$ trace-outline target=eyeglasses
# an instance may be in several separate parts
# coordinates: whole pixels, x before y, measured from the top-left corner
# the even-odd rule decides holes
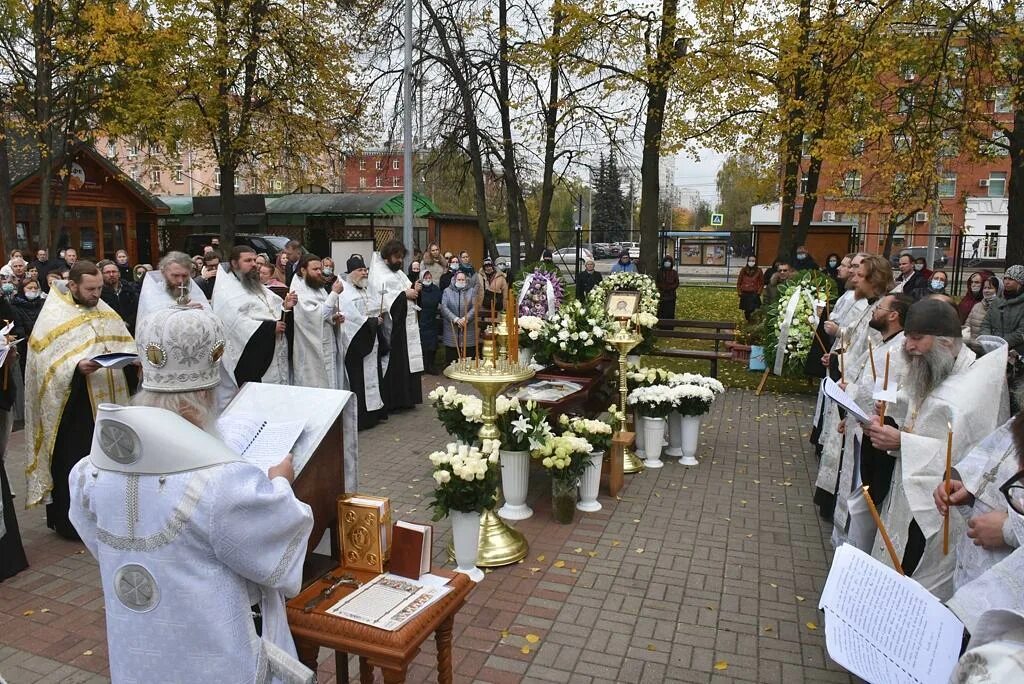
[[[999,487],[999,491],[1003,493],[1009,506],[1019,514],[1024,515],[1024,470],[1021,470]]]

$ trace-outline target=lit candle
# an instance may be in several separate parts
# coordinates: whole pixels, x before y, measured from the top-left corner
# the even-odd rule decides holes
[[[869,351],[869,356],[871,367],[873,380],[877,380],[877,375],[876,366],[873,354],[873,346],[870,340],[868,341]]]
[[[868,492],[868,485],[862,486],[862,494],[868,506],[875,523],[882,537],[885,546],[890,556],[893,565],[900,575],[905,574],[902,568],[901,564],[891,540],[874,504]]]
[[[945,489],[947,501],[951,491],[951,467],[953,436],[952,427],[951,423],[947,423],[948,428],[945,473]],[[947,556],[949,549],[949,505],[947,504],[943,521],[943,554]]]

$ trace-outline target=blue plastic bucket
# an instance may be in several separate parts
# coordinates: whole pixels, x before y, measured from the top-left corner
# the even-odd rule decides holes
[[[764,352],[765,351],[763,346],[755,345],[751,345],[751,350],[748,368],[752,371],[764,371],[766,367]]]

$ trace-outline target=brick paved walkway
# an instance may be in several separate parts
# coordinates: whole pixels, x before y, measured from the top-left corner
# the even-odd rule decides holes
[[[662,469],[629,476],[619,501],[601,495],[602,512],[580,514],[572,527],[552,524],[544,473],[534,470],[529,491],[535,517],[517,524],[532,545],[525,562],[488,573],[458,617],[455,632],[456,682],[481,682],[849,682],[852,678],[827,659],[817,602],[827,569],[828,531],[817,521],[811,501],[816,463],[803,435],[810,425],[811,398],[730,390],[715,406],[704,427],[697,468],[687,469],[671,461]],[[12,684],[106,681],[107,663],[101,594],[95,564],[80,544],[61,541],[44,527],[42,509],[19,512],[31,569],[0,585],[0,676]],[[428,406],[402,415],[360,435],[362,491],[390,496],[399,517],[425,522],[432,481],[424,454],[447,439]],[[429,641],[409,672],[409,682],[433,681],[433,646]],[[23,491],[21,434],[15,434],[7,467],[17,493]],[[436,525],[435,562],[443,565],[451,527],[445,521]],[[334,658],[321,652],[320,682],[334,682]]]

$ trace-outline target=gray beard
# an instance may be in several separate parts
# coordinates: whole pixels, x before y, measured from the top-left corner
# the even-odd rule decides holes
[[[258,295],[263,294],[263,285],[260,283],[258,270],[254,269],[245,274],[235,270],[231,270],[248,294]]]
[[[952,355],[951,351],[943,347],[935,346],[924,355],[912,355],[903,350],[906,367],[903,383],[911,397],[919,402],[929,395],[933,390],[950,376],[956,361],[956,357]]]

